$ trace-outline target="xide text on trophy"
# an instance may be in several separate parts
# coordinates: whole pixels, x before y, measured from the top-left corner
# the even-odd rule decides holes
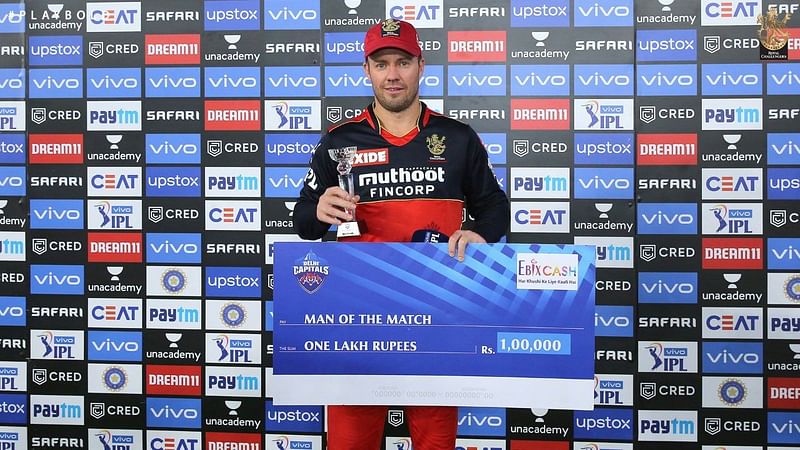
[[[329,149],[329,153],[332,159],[338,163],[337,167],[339,186],[352,197],[354,194],[354,185],[353,176],[351,172],[352,166],[355,159],[357,147],[355,146],[341,148]],[[337,233],[337,238],[361,236],[358,224],[355,217],[355,210],[348,211],[352,219],[348,222],[344,222],[338,226]]]

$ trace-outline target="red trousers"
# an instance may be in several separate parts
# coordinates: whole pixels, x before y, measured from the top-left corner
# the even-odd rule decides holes
[[[388,406],[329,406],[327,418],[328,422],[327,450],[380,450]],[[455,449],[458,416],[456,407],[406,406],[404,416],[410,431],[413,450],[451,450]]]

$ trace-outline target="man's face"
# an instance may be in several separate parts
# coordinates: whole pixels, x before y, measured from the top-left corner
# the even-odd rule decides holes
[[[401,112],[409,107],[418,100],[419,84],[424,68],[424,60],[413,56],[401,50],[388,48],[376,52],[369,56],[364,64],[365,71],[373,86],[374,95],[381,106],[385,109],[392,112]]]

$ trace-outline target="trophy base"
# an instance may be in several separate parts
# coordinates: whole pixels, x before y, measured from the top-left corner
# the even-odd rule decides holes
[[[350,237],[356,237],[361,235],[359,228],[358,222],[345,222],[337,226],[337,238]]]

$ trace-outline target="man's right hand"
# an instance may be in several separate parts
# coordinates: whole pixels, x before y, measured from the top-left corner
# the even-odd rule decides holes
[[[334,186],[327,189],[323,195],[319,198],[316,211],[318,220],[325,223],[339,225],[344,221],[350,221],[354,218],[348,211],[354,211],[360,198],[359,195],[351,196],[338,186]]]

